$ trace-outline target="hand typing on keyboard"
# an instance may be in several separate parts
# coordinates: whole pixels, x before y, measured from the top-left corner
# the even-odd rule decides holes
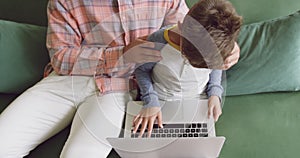
[[[136,133],[137,131],[139,129],[139,133],[139,137],[142,137],[147,127],[147,136],[150,137],[152,132],[154,122],[157,118],[157,123],[160,128],[163,128],[162,119],[161,107],[148,107],[146,108],[142,108],[138,115],[135,116],[133,120],[133,133]],[[141,126],[140,130],[139,127],[141,124]]]

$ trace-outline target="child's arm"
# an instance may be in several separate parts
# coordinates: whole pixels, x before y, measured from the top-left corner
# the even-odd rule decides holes
[[[214,96],[218,96],[218,97],[221,103],[222,101],[222,95],[224,90],[223,89],[222,84],[221,86],[222,76],[222,70],[218,70],[214,69],[214,71],[213,69],[209,76],[209,80],[207,86],[207,91],[206,89],[208,97]]]
[[[147,107],[159,106],[159,104],[157,94],[154,90],[152,85],[152,81],[151,74],[152,70],[156,63],[152,62],[151,63],[147,63],[142,65],[135,70],[135,74],[140,90],[141,96],[141,100],[142,100],[144,104],[144,108]],[[173,26],[169,25],[171,26],[165,26],[163,27],[159,30],[151,34],[147,37],[147,40],[151,42],[154,42],[156,46],[155,49],[160,50],[167,42],[164,38],[164,30]]]
[[[213,70],[210,74],[210,78],[207,87],[207,94],[209,98],[208,101],[208,116],[209,118],[212,114],[213,116],[215,121],[217,121],[219,117],[222,113],[222,109],[221,105],[222,99],[223,88],[221,84],[222,74],[222,70]]]
[[[138,129],[141,124],[140,134],[139,137],[141,137],[146,129],[147,127],[148,131],[148,137],[150,137],[155,120],[157,119],[158,124],[161,128],[162,126],[162,116],[161,109],[156,91],[154,91],[152,83],[151,74],[151,72],[156,63],[151,62],[153,63],[148,63],[144,64],[136,69],[135,72],[136,79],[139,87],[140,88],[141,98],[144,104],[144,106],[139,113],[139,114],[134,117],[133,124],[133,132],[135,133]]]
[[[135,133],[140,125],[141,124],[140,136],[143,136],[142,135],[147,127],[148,125],[148,136],[152,135],[151,134],[152,128],[154,123],[156,119],[160,127],[162,127],[162,115],[160,109],[160,105],[158,99],[157,93],[156,92],[153,88],[151,74],[152,70],[156,63],[151,62],[153,63],[147,63],[142,65],[135,70],[135,75],[138,85],[140,89],[141,96],[141,100],[143,101],[144,106],[137,116],[134,117],[133,124],[133,128],[134,126],[133,132]],[[163,45],[165,45],[166,42],[163,36],[163,33],[166,27],[165,27],[161,29],[148,36],[147,40],[153,42],[155,42],[156,45],[156,49],[161,49]]]
[[[153,88],[151,74],[152,70],[156,63],[152,62],[151,63],[147,63],[140,66],[136,69],[134,73],[137,81],[138,87],[139,85],[141,95],[141,99],[143,102],[144,108],[148,107],[159,106],[158,97],[156,92]]]

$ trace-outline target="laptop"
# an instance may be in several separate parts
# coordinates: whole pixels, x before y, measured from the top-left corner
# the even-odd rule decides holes
[[[194,99],[188,100],[161,101],[163,122],[164,128],[159,128],[155,124],[152,132],[151,137],[147,137],[147,132],[142,137],[138,137],[138,133],[133,135],[132,130],[132,123],[133,119],[139,112],[143,105],[141,101],[130,101],[127,105],[125,124],[124,137],[120,138],[107,138],[107,140],[117,153],[123,158],[154,158],[158,157],[163,158],[182,158],[186,157],[191,158],[217,158],[219,155],[225,140],[225,136],[216,136],[214,121],[212,117],[208,118],[207,114],[208,108],[208,100],[206,99],[196,100]]]

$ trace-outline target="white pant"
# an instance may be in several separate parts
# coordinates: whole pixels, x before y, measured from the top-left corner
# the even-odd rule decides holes
[[[64,128],[72,122],[71,132],[61,154],[61,158],[80,158],[84,157],[93,158],[104,158],[109,154],[111,147],[105,139],[107,137],[118,137],[120,133],[124,115],[125,105],[131,98],[128,92],[120,93],[112,93],[99,96],[93,77],[72,76],[58,76],[52,73],[49,77],[45,78],[34,86],[26,91],[7,107],[0,116],[0,158],[18,158],[23,157],[38,145],[52,136]]]

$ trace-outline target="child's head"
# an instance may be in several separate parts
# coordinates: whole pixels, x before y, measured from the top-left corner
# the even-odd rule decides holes
[[[188,59],[192,66],[202,68],[209,68],[218,67],[223,64],[223,59],[227,57],[234,47],[235,42],[237,38],[240,28],[242,24],[242,17],[237,14],[234,8],[230,2],[226,0],[201,0],[193,6],[190,10],[187,15],[184,19],[181,30],[182,30],[182,37],[181,44],[182,54]]]

